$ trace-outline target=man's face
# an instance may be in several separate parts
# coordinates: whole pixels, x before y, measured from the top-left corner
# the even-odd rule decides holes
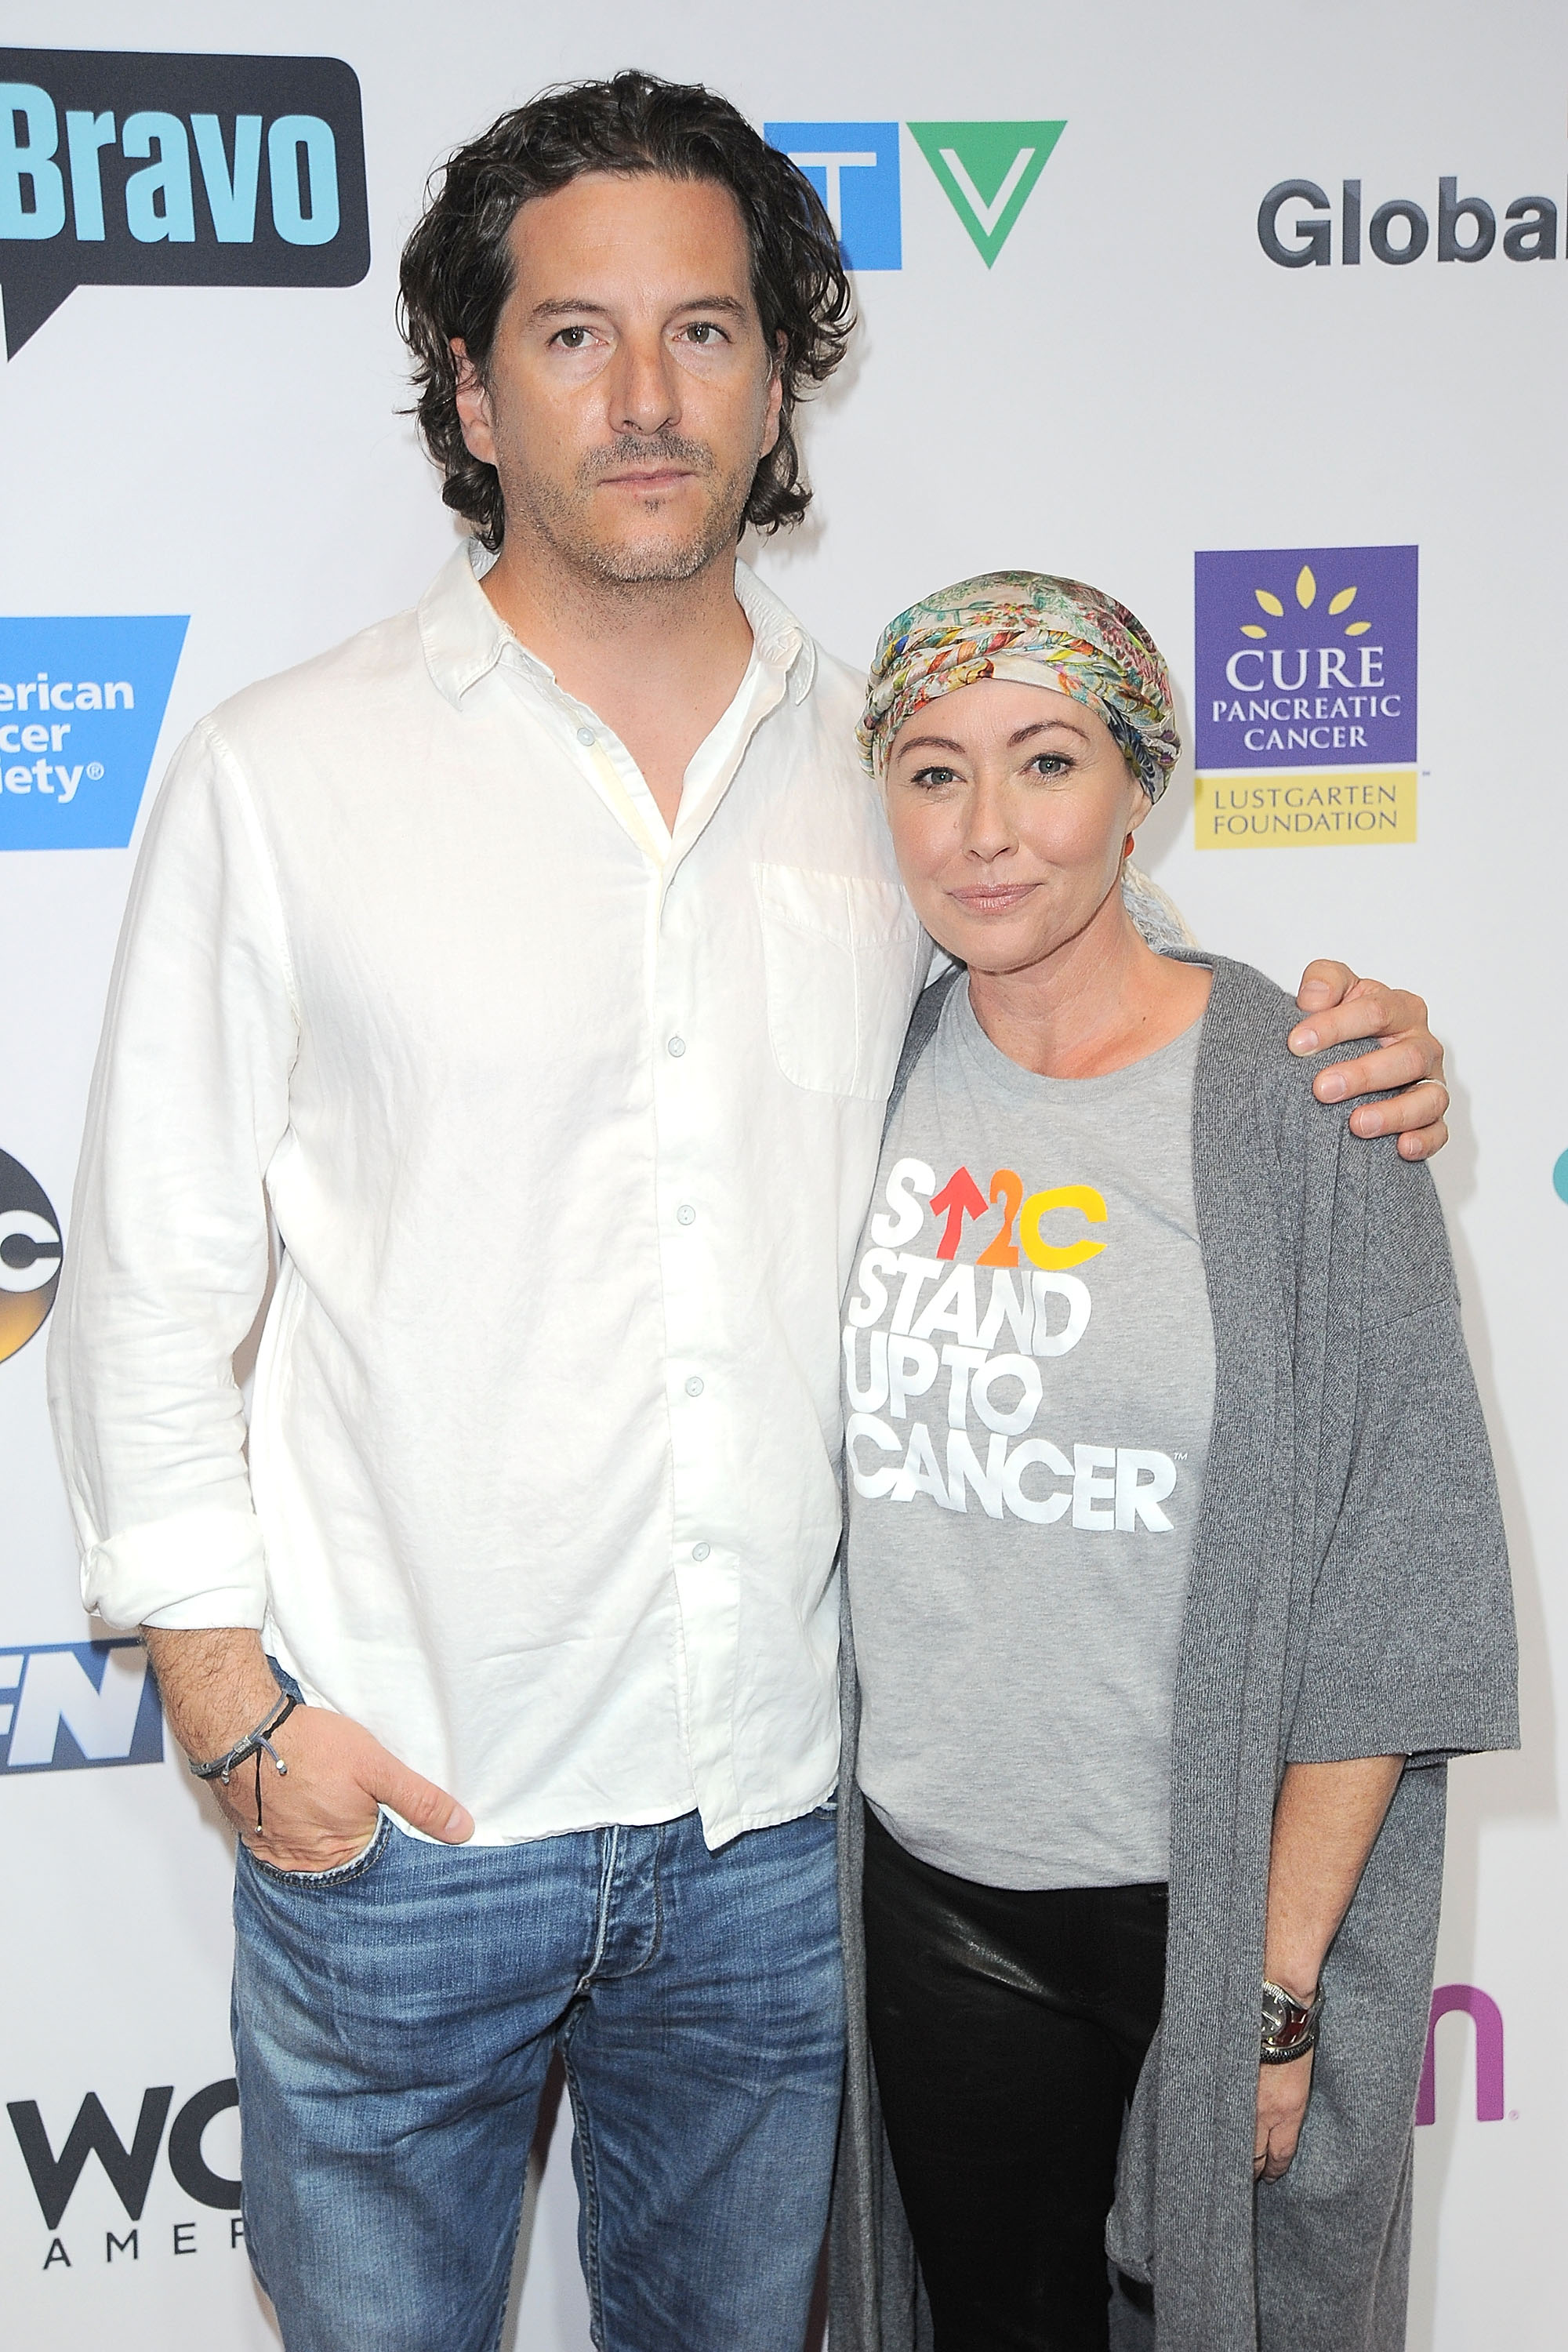
[[[752,296],[747,236],[730,191],[712,183],[592,173],[522,207],[510,232],[516,280],[501,313],[484,384],[465,367],[457,396],[468,449],[498,468],[510,541],[541,540],[576,570],[603,582],[642,583],[688,580],[735,543],[756,465],[776,441],[781,386]]]

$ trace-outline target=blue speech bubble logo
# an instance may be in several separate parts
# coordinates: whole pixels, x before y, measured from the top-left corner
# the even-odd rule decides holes
[[[7,356],[15,355],[78,285],[342,287],[359,282],[369,269],[370,249],[360,88],[352,68],[334,58],[0,48],[0,265]]]
[[[187,615],[0,618],[0,850],[124,848],[134,828],[188,625]]]

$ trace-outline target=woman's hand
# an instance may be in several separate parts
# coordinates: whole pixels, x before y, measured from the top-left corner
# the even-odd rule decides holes
[[[1357,976],[1344,964],[1322,959],[1308,966],[1296,1003],[1307,1017],[1290,1033],[1290,1050],[1304,1056],[1362,1036],[1377,1040],[1373,1050],[1352,1061],[1332,1066],[1318,1074],[1312,1089],[1321,1101],[1331,1102],[1385,1089],[1394,1090],[1385,1102],[1358,1106],[1349,1123],[1358,1136],[1396,1135],[1399,1153],[1409,1160],[1429,1158],[1447,1141],[1446,1117],[1450,1097],[1443,1079],[1443,1047],[1428,1027],[1426,1004],[1420,997]]]
[[[1286,1769],[1276,1807],[1271,1849],[1264,1963],[1266,1979],[1304,2006],[1316,1997],[1323,1962],[1354,1893],[1405,1763],[1402,1756],[1331,1762],[1291,1762]],[[1313,2061],[1310,2052],[1303,2057],[1259,2067],[1255,2130],[1255,2179],[1278,2179],[1293,2161],[1309,2097]],[[1333,2031],[1331,2009],[1323,2030]]]
[[[1310,2051],[1305,2056],[1283,2063],[1260,2065],[1257,2102],[1255,2147],[1255,2179],[1277,2180],[1288,2170],[1294,2157],[1309,2098],[1313,2061]]]

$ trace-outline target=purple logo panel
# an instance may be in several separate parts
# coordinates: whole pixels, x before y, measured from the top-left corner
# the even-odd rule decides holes
[[[1475,2030],[1475,2092],[1477,2122],[1502,2120],[1505,2111],[1504,2072],[1504,2028],[1501,2011],[1492,1996],[1477,1987],[1462,1983],[1437,1987],[1432,1998],[1428,2032],[1415,2111],[1416,2125],[1433,2125],[1436,2119],[1436,2033],[1440,2020],[1457,2011],[1471,2017]]]
[[[1417,548],[1394,547],[1205,551],[1195,554],[1195,764],[1203,772],[1366,766],[1414,762],[1416,755]]]

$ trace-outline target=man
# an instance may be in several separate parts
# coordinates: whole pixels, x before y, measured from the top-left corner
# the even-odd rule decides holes
[[[719,99],[632,75],[540,99],[457,156],[404,261],[425,434],[476,537],[409,614],[220,709],[177,755],[139,866],[92,1103],[51,1370],[89,1606],[145,1632],[176,1738],[213,1781],[239,1834],[236,2011],[249,2246],[292,2352],[484,2352],[497,2340],[539,2086],[557,2048],[568,2071],[595,2340],[612,2352],[799,2352],[826,2211],[842,2058],[833,1878],[838,1301],[877,1156],[883,1106],[927,955],[854,756],[858,688],[734,557],[740,530],[802,511],[791,412],[841,355],[849,300],[829,226],[806,182]],[[1405,1034],[1339,1073],[1351,1089],[1402,1085],[1437,1067],[1418,1005],[1366,984],[1346,1008],[1339,967],[1314,997],[1317,1038]],[[230,1363],[266,1296],[271,1232],[282,1244],[247,1427]],[[1440,1087],[1356,1114],[1436,1147]]]

